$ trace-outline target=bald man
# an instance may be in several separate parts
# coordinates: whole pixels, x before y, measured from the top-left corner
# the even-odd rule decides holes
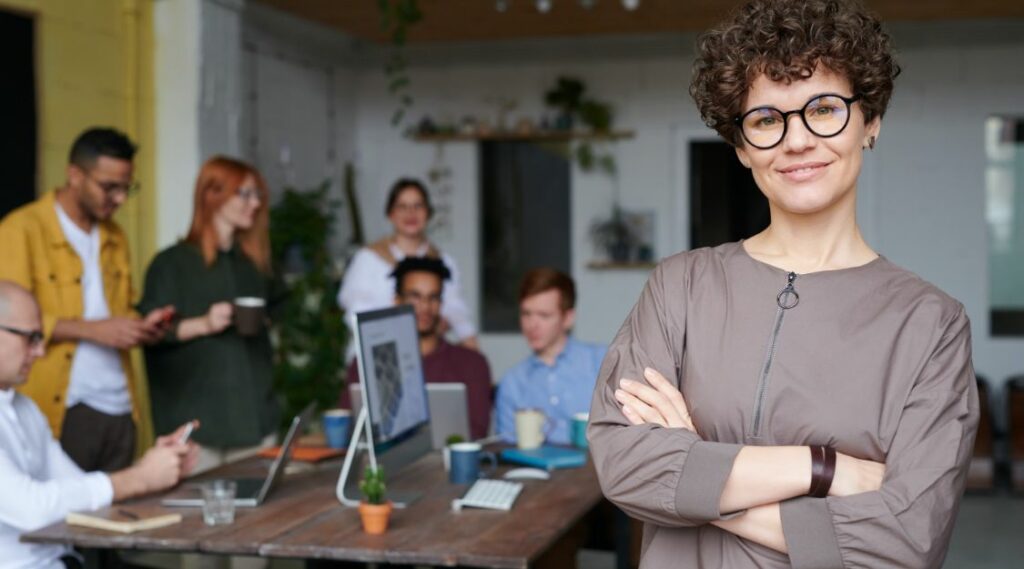
[[[33,363],[43,352],[40,311],[33,297],[20,285],[0,280],[0,490],[0,567],[60,569],[81,566],[72,549],[62,546],[19,543],[19,535],[62,520],[70,511],[86,511],[105,507],[116,501],[172,487],[191,470],[197,456],[194,444],[179,444],[178,439],[185,426],[171,435],[163,437],[134,465],[113,473],[83,473],[55,440],[46,419],[32,400],[16,392],[14,388],[26,382]]]

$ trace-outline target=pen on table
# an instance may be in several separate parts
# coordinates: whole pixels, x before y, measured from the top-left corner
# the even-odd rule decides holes
[[[128,510],[122,509],[117,509],[117,513],[123,516],[133,520],[139,520],[140,516],[137,514]]]

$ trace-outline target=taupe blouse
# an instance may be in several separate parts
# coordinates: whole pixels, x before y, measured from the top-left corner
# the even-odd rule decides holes
[[[603,363],[593,400],[588,436],[604,494],[633,517],[645,522],[641,568],[740,568],[940,567],[945,556],[963,487],[978,420],[978,399],[971,359],[970,326],[962,305],[922,279],[881,257],[860,267],[798,275],[756,261],[737,243],[679,253],[659,264],[614,340]],[[829,444],[847,455],[887,463],[881,490],[840,498],[794,498],[780,504],[788,556],[720,530],[709,522],[723,517],[718,504],[737,452],[744,445],[813,445]],[[640,379],[647,365],[679,383],[699,432],[648,425],[631,426],[613,395],[620,377]]]

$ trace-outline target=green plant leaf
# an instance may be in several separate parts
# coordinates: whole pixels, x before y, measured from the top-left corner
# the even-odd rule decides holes
[[[399,0],[397,7],[397,12],[399,16],[399,20],[406,26],[409,26],[422,20],[423,14],[419,8],[417,0]]]
[[[378,0],[378,10],[380,14],[380,30],[387,32],[391,27],[391,12],[389,0]]]
[[[288,293],[281,314],[275,317],[271,335],[274,340],[273,372],[275,389],[283,403],[282,426],[310,402],[315,402],[320,410],[334,406],[343,384],[344,357],[348,334],[341,309],[334,303],[340,283],[339,275],[335,275],[328,244],[335,220],[336,201],[329,198],[330,182],[326,180],[316,188],[301,192],[289,187],[270,211],[270,230],[274,267],[285,267],[286,255],[298,254],[302,259],[306,272],[285,278]]]
[[[410,82],[409,78],[405,76],[397,77],[391,81],[388,88],[390,93],[394,94],[401,89],[405,87],[409,86]]]
[[[578,164],[583,171],[588,172],[592,170],[594,166],[594,160],[595,160],[592,146],[588,143],[580,143],[576,149],[576,159]]]
[[[579,115],[582,122],[597,132],[606,132],[610,130],[612,122],[612,110],[611,105],[588,99],[582,102],[579,109]]]
[[[403,72],[407,65],[407,61],[401,51],[407,41],[409,28],[423,19],[423,14],[419,7],[418,0],[378,0],[378,9],[381,19],[381,30],[390,35],[391,43],[397,48],[384,66],[385,75],[389,80],[389,92],[393,95],[397,95],[410,87],[410,80]],[[403,107],[408,107],[412,105],[412,98],[406,94],[399,99],[400,107],[392,114],[391,123],[393,127],[398,127],[402,122],[405,113]]]
[[[598,166],[604,173],[610,176],[615,176],[617,172],[617,168],[615,160],[613,156],[609,154],[601,156],[598,160]]]

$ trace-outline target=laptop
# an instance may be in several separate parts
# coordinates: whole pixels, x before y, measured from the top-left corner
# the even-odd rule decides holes
[[[294,418],[278,453],[271,466],[265,479],[247,478],[239,478],[231,479],[237,484],[236,497],[234,501],[235,507],[256,507],[263,504],[270,492],[278,485],[283,477],[287,465],[291,457],[293,447],[299,437],[303,426],[308,422],[314,411],[315,407],[312,403]],[[172,507],[201,507],[204,502],[197,486],[193,484],[183,492],[174,494],[162,500],[162,505]]]
[[[455,382],[448,383],[426,383],[430,419],[429,424],[431,435],[431,447],[436,450],[443,449],[446,445],[446,439],[453,435],[459,435],[466,441],[470,440],[466,384]],[[352,416],[357,417],[363,404],[363,395],[360,383],[354,383],[349,386],[352,408]]]

